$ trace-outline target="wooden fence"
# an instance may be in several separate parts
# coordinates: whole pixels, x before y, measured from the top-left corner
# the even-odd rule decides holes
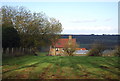
[[[27,54],[31,54],[32,53],[32,49],[30,48],[23,48],[19,47],[21,48],[9,48],[3,49],[3,53],[1,53],[5,56],[10,56],[8,55],[13,56],[19,56]]]

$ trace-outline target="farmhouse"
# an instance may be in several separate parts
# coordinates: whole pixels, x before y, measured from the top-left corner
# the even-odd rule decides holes
[[[59,39],[56,43],[51,46],[50,47],[49,55],[64,55],[64,48],[66,44],[71,43],[76,44],[76,39],[74,38],[71,37],[73,36],[69,36],[67,40],[67,38],[63,38]],[[87,50],[84,48],[76,48],[76,51],[81,50]],[[75,51],[75,53],[76,53],[76,52]]]

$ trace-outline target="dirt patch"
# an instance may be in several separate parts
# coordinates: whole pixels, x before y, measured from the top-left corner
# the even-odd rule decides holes
[[[2,66],[2,72],[4,73],[8,72],[17,68],[19,66],[8,67],[10,68],[3,68],[7,66]]]
[[[15,78],[22,79],[28,79],[29,77],[29,75],[27,74],[23,74],[19,75],[16,75]]]
[[[50,70],[52,66],[52,64],[50,64],[49,66],[43,69],[44,72],[41,73],[41,75],[39,76],[40,79],[65,79],[65,76],[62,76],[61,73],[62,72],[60,66],[58,64],[56,64],[56,68],[55,69],[56,69],[56,72],[54,73]],[[51,74],[50,74],[51,73]],[[49,74],[50,74],[50,75]]]
[[[80,75],[80,77],[88,77],[90,75],[87,74],[83,74],[85,75]]]
[[[46,76],[50,69],[52,65],[51,63],[49,66],[43,69],[44,73],[43,71],[39,77],[41,79],[45,79]]]
[[[107,66],[100,66],[100,68],[105,69],[111,69]]]
[[[64,78],[66,77],[61,75],[63,71],[61,69],[59,65],[57,65],[57,69],[56,67],[57,71],[56,74],[51,75],[53,76],[53,75],[55,76],[50,78],[54,79],[66,79]]]

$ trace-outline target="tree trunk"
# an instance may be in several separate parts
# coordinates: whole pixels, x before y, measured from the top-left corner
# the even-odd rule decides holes
[[[7,48],[3,48],[3,54],[6,54]]]
[[[10,56],[12,53],[12,48],[10,46],[9,51]]]

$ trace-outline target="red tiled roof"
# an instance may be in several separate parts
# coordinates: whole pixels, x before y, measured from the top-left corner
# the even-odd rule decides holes
[[[60,39],[56,42],[55,47],[63,48],[67,43],[68,43],[69,39]],[[72,39],[72,42],[75,43],[76,43],[76,39]]]
[[[86,48],[76,48],[76,50],[86,50]]]

